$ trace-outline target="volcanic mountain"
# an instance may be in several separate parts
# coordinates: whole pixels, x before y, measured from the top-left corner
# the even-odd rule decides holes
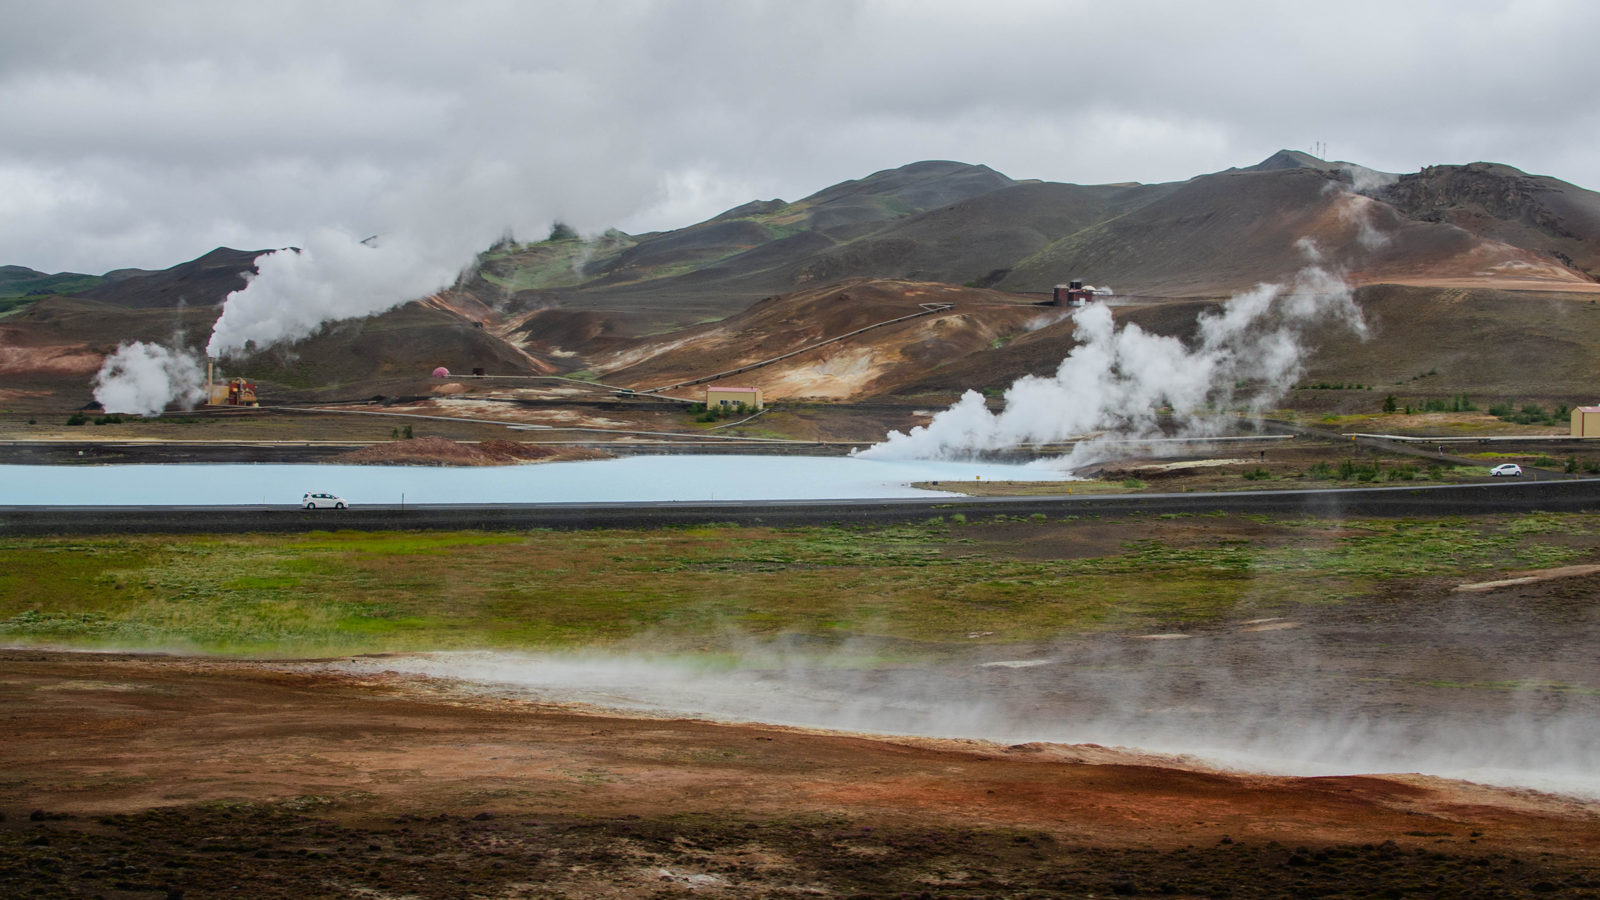
[[[756,298],[857,277],[878,277],[990,287],[1010,291],[1044,291],[1073,277],[1114,285],[1120,293],[1170,298],[1223,296],[1297,271],[1313,251],[1348,268],[1354,283],[1447,283],[1453,286],[1523,283],[1548,289],[1592,289],[1600,275],[1600,195],[1560,181],[1490,164],[1432,167],[1412,176],[1387,176],[1353,164],[1328,162],[1284,150],[1259,164],[1166,184],[1083,185],[1012,181],[984,167],[945,162],[920,163],[839,185],[790,204],[777,200],[746,204],[691,228],[634,238],[614,232],[590,241],[567,235],[534,245],[504,245],[485,255],[479,278],[463,287],[497,306],[557,305],[644,318],[655,328],[727,315]]]
[[[279,396],[343,395],[442,366],[524,375],[585,369],[627,387],[654,387],[789,353],[844,332],[918,312],[926,302],[957,305],[788,359],[749,377],[785,394],[837,398],[986,385],[1051,366],[1071,346],[1070,323],[1048,322],[1036,305],[1054,285],[1077,277],[1114,290],[1132,306],[1120,313],[1167,333],[1184,333],[1203,306],[1256,284],[1287,279],[1314,258],[1339,270],[1392,329],[1341,357],[1319,357],[1330,372],[1355,358],[1402,375],[1420,367],[1415,356],[1445,331],[1458,361],[1470,357],[1475,336],[1461,332],[1466,320],[1499,335],[1500,346],[1545,348],[1519,367],[1559,360],[1574,390],[1587,376],[1599,326],[1569,301],[1600,297],[1600,194],[1494,163],[1435,167],[1400,176],[1284,150],[1255,165],[1163,184],[1084,185],[1015,180],[984,166],[945,161],[920,162],[829,187],[796,201],[758,199],[683,229],[634,236],[615,231],[585,238],[559,224],[543,242],[496,244],[454,288],[382,315],[332,324],[310,339],[241,362]],[[130,338],[202,346],[223,298],[243,284],[260,252],[220,249],[165,271],[51,276],[12,266],[0,270],[14,309],[0,321],[0,371],[14,387],[79,394],[94,362]]]

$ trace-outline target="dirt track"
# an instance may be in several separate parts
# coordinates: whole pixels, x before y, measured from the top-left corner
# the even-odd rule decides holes
[[[1600,821],[1589,804],[1423,778],[1289,778],[1217,774],[1093,747],[900,740],[677,720],[621,718],[452,692],[443,684],[382,676],[359,678],[247,662],[10,651],[0,653],[0,705],[7,720],[0,799],[0,892],[10,896],[200,897],[925,896],[1588,896],[1600,885]]]

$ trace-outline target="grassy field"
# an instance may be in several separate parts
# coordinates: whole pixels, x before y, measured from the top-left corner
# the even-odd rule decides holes
[[[1600,514],[1541,514],[1477,519],[1355,521],[1184,515],[1114,520],[989,519],[967,522],[958,514],[914,526],[771,529],[727,526],[644,531],[315,533],[297,536],[18,538],[0,540],[0,643],[192,650],[241,655],[304,655],[436,649],[568,649],[589,647],[710,653],[785,636],[832,646],[857,638],[873,639],[890,654],[937,655],[981,643],[1037,642],[1079,631],[1175,631],[1364,596],[1393,580],[1438,577],[1481,580],[1498,572],[1595,560]]]

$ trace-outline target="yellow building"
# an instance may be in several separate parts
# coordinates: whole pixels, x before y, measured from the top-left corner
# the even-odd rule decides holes
[[[1571,416],[1571,437],[1585,437],[1600,438],[1600,406],[1581,406],[1573,409]]]
[[[762,392],[759,388],[742,386],[719,385],[707,387],[705,404],[708,410],[720,407],[730,407],[742,403],[749,409],[758,410],[763,408]]]

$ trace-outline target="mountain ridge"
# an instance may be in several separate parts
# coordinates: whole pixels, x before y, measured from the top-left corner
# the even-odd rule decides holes
[[[945,373],[887,369],[858,355],[871,347],[828,350],[811,363],[841,373],[850,357],[856,391],[932,388],[1027,369],[1071,347],[1070,327],[1019,325],[1055,284],[1082,279],[1159,308],[1138,315],[1178,335],[1183,317],[1237,291],[1293,276],[1314,257],[1340,270],[1353,287],[1405,286],[1373,297],[1490,296],[1600,296],[1600,193],[1491,162],[1432,167],[1399,177],[1282,150],[1257,164],[1158,184],[1085,185],[1013,179],[986,166],[943,160],[917,162],[824,188],[798,200],[750,200],[686,228],[640,235],[611,231],[583,237],[558,224],[542,242],[497,242],[453,288],[377,316],[331,324],[306,340],[246,359],[252,373],[281,394],[314,394],[446,365],[453,370],[489,364],[513,375],[627,368],[638,381],[736,359],[743,365],[753,348],[797,347],[816,330],[792,324],[817,314],[844,327],[867,313],[846,307],[869,302],[873,310],[914,309],[916,295],[988,308],[980,317],[958,311],[873,335],[874,352]],[[262,251],[221,248],[165,270],[110,272],[74,295],[29,298],[0,318],[0,374],[52,385],[128,340],[169,342],[177,332],[186,346],[201,346],[226,294],[241,287]],[[693,337],[700,362],[659,358]],[[795,389],[806,377],[773,370],[773,388]],[[922,327],[944,329],[938,350],[913,334]],[[1582,341],[1551,352],[1575,361]],[[25,267],[11,267],[0,276],[35,277]],[[724,320],[733,331],[700,331]]]

